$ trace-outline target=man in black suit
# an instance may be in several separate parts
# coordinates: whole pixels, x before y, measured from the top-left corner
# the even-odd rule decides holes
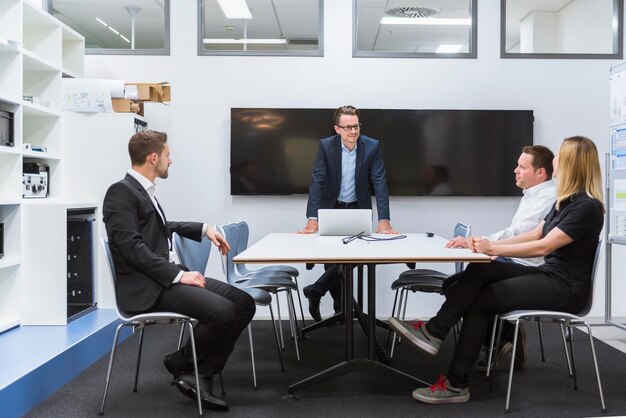
[[[104,220],[117,275],[115,288],[119,309],[133,314],[155,311],[169,311],[187,315],[199,321],[194,330],[201,387],[196,388],[191,344],[189,340],[181,349],[164,357],[164,365],[174,377],[173,383],[184,394],[194,399],[199,389],[203,403],[209,408],[227,410],[227,403],[212,393],[212,376],[222,370],[240,334],[255,314],[255,303],[248,294],[224,282],[205,277],[198,271],[191,272],[181,265],[172,248],[172,232],[199,242],[205,234],[224,255],[230,248],[225,238],[209,225],[195,222],[169,222],[154,195],[157,187],[154,182],[157,177],[164,179],[168,177],[168,168],[171,163],[167,136],[164,132],[147,131],[137,133],[131,137],[128,147],[132,165],[124,179],[110,186],[104,199],[103,210]]]
[[[317,209],[372,209],[371,195],[373,190],[376,199],[378,216],[377,233],[397,234],[390,224],[389,199],[382,150],[379,141],[360,134],[359,110],[349,105],[336,109],[334,116],[334,127],[336,135],[321,140],[312,172],[307,209],[307,225],[297,233],[313,233],[318,232]],[[325,265],[325,273],[312,285],[306,287],[302,290],[309,301],[309,312],[316,321],[322,321],[319,309],[320,301],[326,292],[330,291],[334,301],[333,305],[336,313],[341,311],[341,286],[338,265]]]

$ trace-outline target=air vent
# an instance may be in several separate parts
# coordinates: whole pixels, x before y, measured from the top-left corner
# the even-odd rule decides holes
[[[406,18],[420,18],[431,17],[437,14],[437,10],[429,8],[421,7],[397,7],[387,10],[385,13],[386,15],[391,17]]]
[[[289,38],[288,42],[292,45],[318,45],[318,41],[317,39],[307,38]]]

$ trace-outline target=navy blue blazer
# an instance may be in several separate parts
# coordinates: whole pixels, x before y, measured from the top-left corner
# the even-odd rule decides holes
[[[168,238],[171,242],[172,233],[176,232],[182,236],[198,241],[202,239],[203,224],[195,222],[174,222],[161,219],[148,194],[136,179],[127,174],[124,179],[110,186],[105,196],[103,206],[103,218],[116,270],[115,287],[118,305],[121,310],[134,312],[147,310],[155,303],[163,289],[170,287],[175,277],[184,268],[169,261],[169,247]],[[165,213],[161,210],[165,218]]]
[[[371,195],[373,190],[376,199],[378,218],[390,220],[389,199],[382,150],[379,141],[360,134],[357,143],[357,155],[356,159],[355,188],[359,209],[372,209]],[[321,140],[314,165],[309,190],[309,195],[306,214],[308,218],[317,216],[318,209],[329,209],[334,207],[340,193],[342,164],[341,138],[338,134]]]

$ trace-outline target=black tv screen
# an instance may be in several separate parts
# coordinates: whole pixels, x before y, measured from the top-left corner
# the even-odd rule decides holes
[[[513,172],[522,147],[533,144],[533,112],[528,110],[424,110],[360,109],[361,134],[380,140],[383,148],[389,191],[392,196],[450,195],[459,196],[518,196],[522,193],[515,185]],[[254,195],[307,194],[313,164],[320,139],[335,134],[333,127],[333,109],[300,109],[232,108],[231,113],[231,195]]]

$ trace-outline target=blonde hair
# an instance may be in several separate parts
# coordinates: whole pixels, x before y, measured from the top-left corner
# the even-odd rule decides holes
[[[598,152],[594,142],[588,138],[580,136],[566,138],[560,146],[557,179],[558,179],[557,190],[556,209],[559,210],[561,202],[580,191],[584,191],[588,196],[597,200],[603,205],[602,182]]]

